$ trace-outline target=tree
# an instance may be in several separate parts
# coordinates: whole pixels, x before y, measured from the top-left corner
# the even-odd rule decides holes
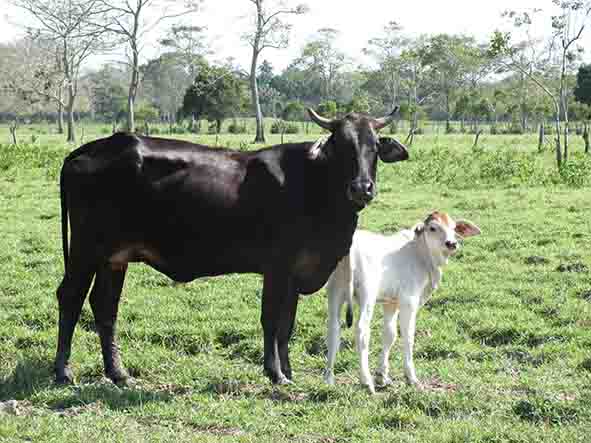
[[[425,60],[431,67],[430,73],[442,100],[446,118],[446,131],[450,132],[450,120],[454,95],[458,89],[470,83],[474,84],[478,76],[474,76],[475,72],[480,72],[481,52],[472,37],[457,35],[439,34],[430,38],[426,49]]]
[[[130,71],[127,105],[127,129],[131,132],[135,132],[134,105],[140,82],[140,67],[141,49],[147,34],[152,31],[163,21],[184,16],[190,13],[197,11],[200,0],[186,0],[181,4],[174,0],[93,0],[100,3],[102,8],[109,12],[109,19],[102,24],[103,28],[111,33],[119,41],[127,45],[127,58]],[[149,17],[156,17],[154,20]],[[150,10],[151,14],[146,13]]]
[[[304,105],[300,102],[290,102],[283,108],[281,116],[283,120],[290,121],[301,121],[304,119],[305,111]]]
[[[372,56],[376,61],[378,65],[376,73],[382,86],[383,95],[386,101],[388,108],[393,109],[397,103],[400,92],[401,82],[402,61],[400,57],[401,53],[408,44],[408,39],[401,34],[402,28],[397,22],[391,21],[384,28],[381,36],[368,40],[369,47],[364,49],[365,53]]]
[[[589,65],[583,65],[579,67],[577,74],[576,81],[576,85],[574,89],[574,96],[577,102],[585,104],[591,106],[591,64]]]
[[[197,69],[201,60],[212,53],[210,46],[205,37],[206,27],[190,25],[176,25],[169,30],[167,36],[160,40],[160,44],[178,56],[179,59],[186,70],[190,79],[194,79],[196,74]]]
[[[581,109],[578,110],[579,118],[584,121],[583,139],[585,143],[585,152],[589,153],[590,149],[589,134],[589,121],[591,118],[591,65],[584,65],[579,67],[576,86],[574,90],[574,96],[576,101],[581,104]]]
[[[334,84],[343,67],[348,63],[344,53],[337,48],[336,41],[339,34],[338,30],[331,28],[323,28],[318,30],[316,38],[305,45],[299,58],[296,63],[309,72],[315,73],[320,76],[322,83],[322,98],[325,100],[330,100],[335,98]]]
[[[243,35],[243,39],[249,43],[252,48],[252,52],[250,74],[250,85],[252,102],[256,119],[256,133],[254,143],[261,143],[265,142],[263,119],[259,97],[257,78],[257,74],[258,58],[263,50],[267,48],[281,49],[287,47],[289,40],[289,32],[292,26],[283,20],[284,16],[295,15],[300,15],[306,13],[308,9],[306,5],[300,4],[294,7],[287,7],[284,2],[280,2],[273,4],[269,7],[266,5],[272,0],[249,0],[255,7],[254,13],[253,28],[247,33]]]
[[[74,115],[74,107],[78,90],[78,84],[81,67],[88,57],[99,50],[105,48],[104,29],[96,24],[104,19],[105,10],[100,7],[99,0],[12,0],[14,4],[28,12],[36,21],[35,25],[26,27],[31,40],[40,42],[48,51],[42,56],[43,60],[33,71],[33,76],[28,76],[27,81],[21,84],[22,88],[56,102],[60,108],[65,108],[67,115],[67,140],[71,142],[75,141]],[[67,96],[63,97],[64,88]]]
[[[197,75],[193,83],[186,92],[183,101],[182,111],[186,115],[195,115],[199,118],[206,116],[210,120],[215,122],[217,131],[219,133],[224,119],[241,111],[246,104],[245,89],[245,82],[226,66],[212,66],[203,61],[199,67]]]
[[[543,65],[530,64],[524,65],[516,55],[519,51],[519,47],[511,43],[511,32],[496,31],[492,36],[489,51],[504,68],[518,72],[524,75],[544,92],[552,100],[555,116],[554,122],[556,133],[555,146],[557,166],[560,168],[568,159],[568,92],[567,77],[571,65],[576,59],[579,50],[574,46],[581,37],[587,21],[591,14],[591,2],[578,0],[553,0],[553,4],[559,8],[556,15],[552,15],[552,36],[547,49],[548,56]],[[514,27],[519,28],[525,24],[532,24],[532,16],[526,12],[518,13],[511,11],[505,15],[513,20]],[[557,67],[559,74],[559,83],[558,88],[554,88],[544,77],[552,63]],[[562,122],[564,122],[564,140],[562,140]]]
[[[175,122],[177,112],[182,105],[184,93],[191,84],[194,77],[189,77],[189,73],[185,63],[183,54],[175,53],[166,53],[157,58],[150,60],[140,68],[143,80],[140,95],[142,98],[157,107],[164,119],[171,124]],[[191,70],[196,71],[196,66]]]
[[[107,65],[105,65],[97,72],[91,74],[86,78],[90,85],[90,101],[96,115],[101,119],[113,124],[114,128],[125,111],[127,95],[125,89],[122,85],[125,73]]]

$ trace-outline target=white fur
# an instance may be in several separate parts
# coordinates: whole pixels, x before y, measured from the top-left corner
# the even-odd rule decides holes
[[[370,374],[368,359],[369,355],[370,324],[376,302],[382,304],[384,312],[383,335],[383,345],[376,380],[381,386],[392,382],[389,377],[389,356],[391,347],[396,338],[396,323],[399,316],[404,355],[403,364],[406,377],[409,383],[420,387],[413,361],[413,349],[417,314],[420,307],[438,286],[442,276],[441,269],[457,249],[456,231],[461,232],[466,236],[480,234],[479,229],[470,223],[462,221],[456,224],[450,217],[448,224],[430,216],[412,230],[403,230],[391,236],[385,236],[361,230],[355,232],[349,255],[342,259],[328,281],[328,330],[327,339],[328,351],[325,381],[330,384],[334,383],[333,368],[340,341],[340,310],[346,301],[350,306],[354,295],[361,309],[356,326],[356,339],[360,362],[360,373],[361,383],[367,386],[371,392],[375,392],[374,381]],[[446,243],[456,245],[453,251]]]

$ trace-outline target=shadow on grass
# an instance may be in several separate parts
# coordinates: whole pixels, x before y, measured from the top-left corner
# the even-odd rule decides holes
[[[0,381],[0,401],[12,399],[21,400],[25,399],[37,392],[53,385],[53,366],[47,359],[38,357],[27,357],[19,361],[16,366],[11,375]]]
[[[109,382],[101,382],[62,387],[54,383],[53,363],[45,358],[37,357],[29,357],[20,360],[11,375],[0,381],[0,401],[11,400],[25,400],[42,391],[46,392],[49,398],[46,404],[50,409],[63,410],[74,407],[82,406],[98,402],[113,410],[120,410],[140,407],[149,402],[167,402],[174,399],[174,395],[167,391],[150,390],[142,387],[120,388]]]

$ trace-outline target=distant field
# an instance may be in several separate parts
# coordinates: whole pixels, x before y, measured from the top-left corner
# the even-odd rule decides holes
[[[176,285],[144,265],[130,266],[120,310],[119,333],[124,362],[139,384],[120,390],[102,377],[102,359],[90,309],[86,305],[74,337],[72,364],[79,383],[72,387],[57,387],[52,384],[52,365],[56,344],[57,303],[54,292],[63,274],[57,177],[64,155],[77,146],[64,144],[62,136],[22,129],[19,133],[28,145],[0,148],[0,401],[19,399],[20,416],[0,416],[0,441],[119,442],[165,441],[186,442],[374,442],[391,441],[446,442],[588,442],[591,427],[591,160],[582,154],[582,139],[573,135],[569,167],[558,173],[550,150],[538,155],[535,135],[481,135],[478,151],[472,151],[473,135],[417,135],[409,162],[380,166],[378,198],[362,214],[360,226],[387,234],[411,225],[436,208],[473,221],[482,228],[483,235],[466,241],[463,249],[445,271],[441,287],[419,315],[415,356],[418,376],[428,385],[421,393],[403,383],[400,352],[392,352],[392,374],[396,384],[371,396],[359,386],[352,331],[346,331],[336,367],[337,386],[327,388],[321,379],[325,356],[326,298],[324,290],[301,301],[295,334],[290,347],[297,385],[274,388],[262,374],[262,333],[259,321],[261,278],[252,274],[200,279],[186,285]],[[253,135],[221,135],[217,144],[252,150]],[[376,365],[381,335],[381,313],[378,308],[372,331],[372,369]],[[215,144],[215,135],[178,135],[200,143]],[[99,126],[85,128],[84,142],[102,135]],[[287,135],[285,140],[314,140],[320,133]],[[0,144],[8,140],[8,129],[0,127]],[[279,143],[280,136],[269,136],[268,144]]]

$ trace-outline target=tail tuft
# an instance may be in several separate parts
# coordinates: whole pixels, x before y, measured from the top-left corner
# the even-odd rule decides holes
[[[351,303],[347,303],[346,314],[346,324],[347,328],[351,328],[351,327],[353,323],[353,310],[352,305]]]

